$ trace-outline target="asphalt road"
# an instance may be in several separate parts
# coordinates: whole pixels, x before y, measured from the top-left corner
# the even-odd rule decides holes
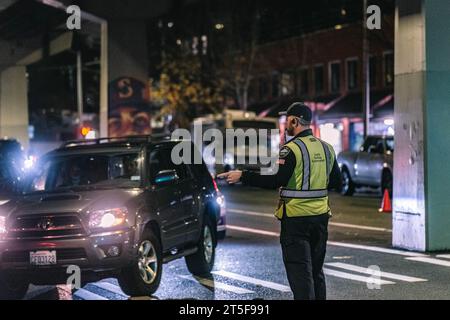
[[[360,194],[353,197],[343,197],[333,193],[330,198],[333,215],[329,229],[329,242],[325,265],[328,299],[450,299],[448,287],[450,272],[450,254],[431,255],[408,252],[391,248],[391,215],[377,212],[381,199],[375,194]],[[154,296],[144,299],[292,299],[282,261],[278,235],[279,231],[279,223],[272,215],[273,209],[277,201],[277,192],[237,186],[221,188],[227,198],[228,213],[228,237],[219,243],[214,271],[210,278],[194,278],[189,273],[182,258],[165,265],[160,288]],[[72,295],[64,286],[50,287],[34,287],[29,290],[27,299],[129,299],[121,291],[115,279],[107,279],[96,283],[89,284]]]

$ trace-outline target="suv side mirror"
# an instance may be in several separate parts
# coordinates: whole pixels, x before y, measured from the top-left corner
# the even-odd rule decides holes
[[[155,178],[155,184],[158,185],[164,185],[173,183],[179,179],[178,174],[177,176],[176,170],[165,170],[158,172],[158,173]]]

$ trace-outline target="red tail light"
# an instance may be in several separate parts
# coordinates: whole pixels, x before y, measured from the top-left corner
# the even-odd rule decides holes
[[[214,188],[216,192],[219,192],[219,189],[217,183],[212,175],[211,176]]]

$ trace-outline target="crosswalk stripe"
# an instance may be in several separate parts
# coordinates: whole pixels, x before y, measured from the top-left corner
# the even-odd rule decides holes
[[[91,283],[91,285],[95,286],[102,289],[125,297],[128,297],[121,289],[120,287],[111,283],[105,281],[101,281],[99,282]]]
[[[406,258],[406,260],[422,262],[437,265],[448,267],[450,267],[450,261],[443,260],[427,257],[409,257],[411,258]]]
[[[84,300],[109,300],[107,298],[82,288],[80,288],[75,292],[73,296],[76,297],[80,298]]]
[[[338,263],[326,263],[327,266],[332,266],[334,267],[357,272],[372,275],[374,271],[372,271],[367,268],[349,264],[336,262]],[[379,275],[382,277],[397,280],[408,282],[422,282],[427,281],[426,279],[418,278],[392,273],[380,271]]]
[[[231,292],[238,294],[247,294],[254,293],[253,291],[238,287],[230,285],[213,280],[203,278],[199,277],[193,277],[184,275],[180,275],[181,278],[196,282],[198,282],[201,284],[214,289],[218,289]]]
[[[324,273],[327,275],[356,281],[360,282],[376,284],[382,285],[391,284],[395,284],[395,282],[374,278],[343,272],[331,269],[325,268],[324,269]]]
[[[230,272],[223,270],[219,270],[221,271],[214,271],[211,273],[218,275],[245,282],[260,286],[266,287],[272,289],[283,292],[291,292],[291,291],[290,287],[276,283],[268,281],[258,279],[238,274]]]
[[[330,227],[331,226],[355,229],[385,232],[391,233],[392,231],[391,229],[361,225],[352,224],[335,222],[329,222]],[[273,213],[266,213],[246,210],[234,209],[228,208],[227,211],[230,212],[239,214],[243,215],[254,216],[270,218],[275,218]]]

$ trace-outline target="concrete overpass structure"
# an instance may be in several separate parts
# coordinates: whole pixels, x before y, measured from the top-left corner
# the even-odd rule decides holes
[[[148,1],[129,1],[125,6],[123,1],[114,0],[104,1],[32,0],[1,0],[0,6],[0,137],[15,137],[26,147],[28,146],[28,128],[29,124],[27,90],[27,66],[65,51],[70,51],[77,33],[91,35],[100,45],[100,115],[100,136],[108,136],[108,82],[123,76],[135,78],[144,83],[148,83],[147,30],[146,24],[148,19],[165,14],[177,1],[158,0]],[[72,4],[78,5],[81,10],[81,30],[67,30],[66,23],[69,16],[65,9]]]

